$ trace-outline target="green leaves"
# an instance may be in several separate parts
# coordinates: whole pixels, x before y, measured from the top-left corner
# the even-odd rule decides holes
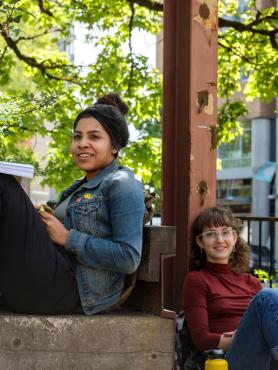
[[[219,7],[218,12],[220,17],[221,16],[233,16],[237,14],[237,13],[239,2],[238,0],[221,0],[218,5]]]
[[[227,101],[221,105],[218,112],[217,129],[217,141],[219,146],[222,143],[226,143],[232,140],[243,132],[241,128],[241,124],[240,123],[239,118],[243,117],[247,112],[247,109],[245,105],[242,101],[237,101],[231,102]]]
[[[143,31],[150,35],[157,35],[162,26],[161,13],[127,0],[68,0],[58,1],[2,0],[0,11],[0,158],[27,161],[36,163],[41,162],[29,148],[36,133],[42,136],[49,142],[43,183],[50,185],[59,191],[81,174],[75,167],[69,155],[69,148],[73,122],[78,112],[86,106],[93,104],[98,96],[111,91],[118,92],[131,107],[127,120],[138,131],[138,140],[132,142],[124,152],[121,161],[134,169],[143,182],[159,191],[161,184],[161,124],[162,102],[162,77],[159,71],[151,66],[147,57],[135,52],[135,31]],[[241,133],[240,118],[248,112],[243,101],[258,98],[269,101],[278,94],[277,48],[273,39],[265,32],[273,32],[277,26],[277,10],[272,7],[257,11],[254,0],[245,1],[246,8],[239,8],[239,0],[219,0],[219,15],[229,24],[219,29],[218,70],[218,94],[224,104],[220,106],[217,132],[219,144],[233,139]],[[93,57],[84,65],[75,65],[73,59],[74,27],[77,23],[87,30],[87,38],[92,43],[87,53]],[[242,100],[232,98],[236,92],[240,94]]]
[[[161,139],[148,137],[150,138],[144,137],[146,138],[139,138],[136,142],[132,142],[125,150],[122,158],[122,162],[126,165],[130,167],[135,169],[135,172],[138,177],[141,178],[144,184],[153,187],[154,191],[159,192],[161,188],[161,164],[162,150]]]
[[[274,280],[275,283],[272,283],[272,288],[276,288],[277,286],[278,274],[278,270],[275,270],[273,275],[266,271],[261,269],[255,269],[254,272],[255,276],[256,274],[258,278],[263,285],[263,286],[268,287],[271,279],[272,282]]]
[[[54,104],[58,97],[54,92],[51,94],[41,94],[35,97],[33,93],[29,93],[26,91],[21,94],[21,96],[11,95],[8,97],[4,95],[0,96],[0,132],[4,133],[9,131],[10,133],[14,130],[25,130],[27,134],[31,135],[38,131],[42,134],[46,134],[44,128],[42,130],[38,130],[37,123],[33,122],[39,119],[40,117],[43,122],[43,116],[44,111]]]
[[[245,9],[238,7],[237,1],[233,0],[220,0],[219,5],[220,13],[224,18],[229,20],[230,27],[219,29],[218,71],[218,90],[220,97],[230,97],[236,92],[244,92],[243,99],[250,100],[257,98],[268,101],[277,96],[278,92],[278,55],[277,51],[278,47],[274,40],[277,25],[278,15],[277,9],[270,7],[258,10],[253,1],[245,1]]]

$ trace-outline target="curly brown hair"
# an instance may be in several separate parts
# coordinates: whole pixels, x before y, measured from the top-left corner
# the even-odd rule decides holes
[[[232,269],[235,273],[240,273],[248,271],[249,269],[251,254],[251,250],[247,243],[241,238],[240,233],[242,229],[242,222],[240,219],[233,216],[231,211],[227,208],[221,207],[211,207],[199,214],[192,224],[191,233],[192,240],[191,241],[190,264],[190,270],[199,270],[203,268],[207,259],[205,253],[202,253],[196,241],[196,237],[200,235],[204,230],[205,226],[209,228],[223,226],[231,227],[237,233],[237,240],[235,246],[236,251],[232,253],[230,257],[230,261]]]

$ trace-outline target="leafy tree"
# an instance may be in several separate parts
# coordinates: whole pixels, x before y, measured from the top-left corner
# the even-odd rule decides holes
[[[247,113],[246,101],[250,101],[256,98],[265,101],[269,101],[278,96],[278,55],[277,30],[278,10],[274,6],[263,9],[258,9],[256,5],[257,1],[251,0],[242,2],[242,8],[238,8],[238,0],[232,0],[230,1],[220,1],[219,6],[219,25],[220,29],[218,41],[219,46],[218,51],[218,61],[219,65],[218,74],[218,92],[220,97],[224,99],[223,105],[219,108],[218,123],[218,131],[219,143],[228,141],[233,139],[236,135],[241,133],[240,126],[238,118]],[[235,92],[241,92],[245,100],[234,100],[233,96]]]
[[[96,97],[108,91],[120,92],[131,108],[128,120],[139,132],[139,137],[125,150],[122,160],[142,176],[144,182],[160,189],[161,140],[161,73],[148,64],[148,58],[135,53],[133,49],[133,33],[137,30],[144,30],[156,36],[162,26],[163,6],[159,1],[150,0],[0,0],[0,84],[1,88],[0,131],[0,160],[20,160],[39,164],[34,154],[24,144],[37,134],[50,136],[49,152],[47,156],[48,164],[45,170],[44,182],[59,190],[67,185],[78,175],[68,154],[68,148],[71,137],[72,123],[78,111],[84,107],[93,103]],[[247,99],[260,98],[268,101],[277,95],[277,11],[273,6],[263,10],[257,10],[253,0],[245,1],[248,6],[244,12],[239,13],[237,0],[219,0],[219,96],[225,99],[219,115],[219,142],[227,141],[240,132],[238,117],[246,113],[246,108],[243,102],[232,100],[233,93],[242,89],[239,80],[240,74],[245,76],[244,93]],[[76,65],[68,51],[74,36],[74,26],[77,22],[87,27],[87,37],[92,45],[92,50],[98,50],[95,61],[88,65]]]

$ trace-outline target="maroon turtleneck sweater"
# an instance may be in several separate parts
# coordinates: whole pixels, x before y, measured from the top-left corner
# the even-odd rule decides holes
[[[248,273],[237,274],[233,272],[229,264],[220,264],[207,262],[205,268],[199,271],[192,271],[187,274],[184,282],[182,296],[182,305],[193,342],[196,348],[201,351],[218,347],[222,332],[227,332],[234,331],[237,327],[242,316],[256,292],[262,289],[261,284],[257,278]]]

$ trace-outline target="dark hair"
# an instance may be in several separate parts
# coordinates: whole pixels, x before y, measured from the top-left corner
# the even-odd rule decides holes
[[[110,93],[101,97],[100,97],[94,105],[85,109],[79,113],[74,122],[74,129],[75,129],[80,119],[90,117],[94,118],[102,125],[109,135],[111,139],[112,144],[118,151],[122,148],[126,146],[128,142],[129,136],[128,126],[124,116],[128,113],[128,108],[127,103],[123,102],[119,95],[115,93]]]
[[[251,256],[250,252],[250,248],[244,240],[239,236],[242,229],[242,221],[232,215],[232,213],[229,209],[221,207],[212,207],[205,210],[199,214],[192,224],[191,233],[192,240],[191,241],[190,266],[190,270],[198,270],[204,267],[206,261],[206,257],[205,253],[202,253],[196,241],[196,237],[202,233],[205,227],[229,226],[237,233],[237,240],[235,246],[236,251],[230,256],[230,261],[232,266],[232,270],[237,273],[248,271]]]
[[[123,116],[124,114],[124,116],[128,113],[129,109],[128,106],[120,97],[117,93],[110,93],[108,94],[103,96],[99,98],[98,99],[96,103],[97,104],[110,105],[114,106],[119,109]]]

